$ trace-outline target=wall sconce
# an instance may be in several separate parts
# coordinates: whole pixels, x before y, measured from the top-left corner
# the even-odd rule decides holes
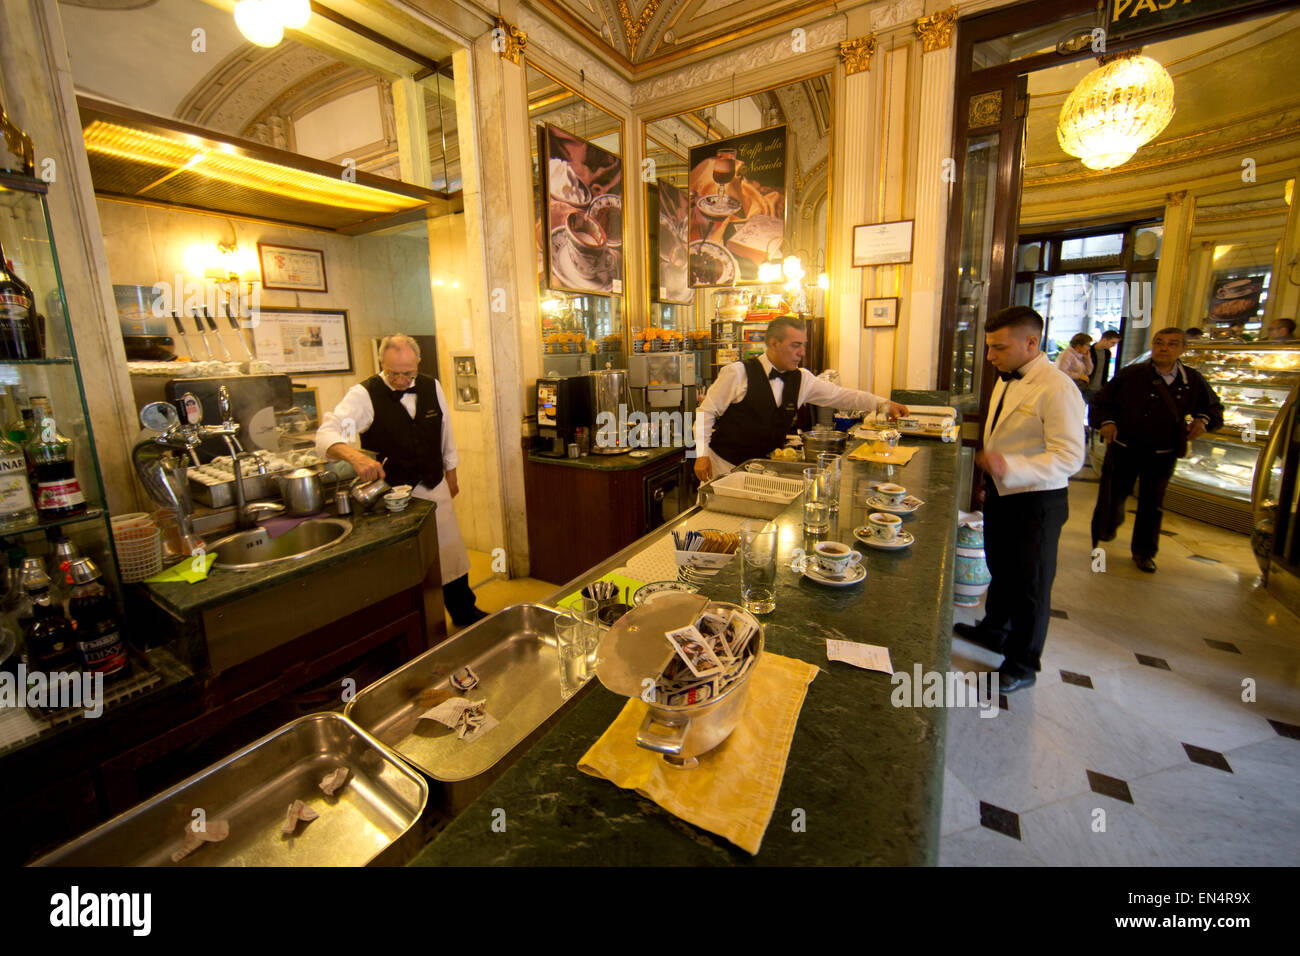
[[[828,273],[823,272],[818,275],[817,284],[818,288],[824,291],[829,289],[830,283]]]
[[[782,276],[782,268],[781,263],[774,261],[770,261],[759,264],[757,277],[760,283],[771,283],[778,282]]]

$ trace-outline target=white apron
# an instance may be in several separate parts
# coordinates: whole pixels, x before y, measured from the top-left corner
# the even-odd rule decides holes
[[[447,482],[444,478],[431,492],[422,484],[416,486],[411,493],[413,497],[435,502],[442,584],[445,584],[469,573],[470,567],[468,553],[460,532]]]

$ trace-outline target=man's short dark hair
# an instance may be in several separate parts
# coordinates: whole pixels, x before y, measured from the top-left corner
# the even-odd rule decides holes
[[[779,342],[784,341],[787,335],[787,329],[792,329],[806,333],[805,324],[798,318],[788,315],[775,317],[767,326],[765,334],[765,341],[770,342],[774,341]]]
[[[1112,338],[1118,341],[1121,337],[1119,332],[1115,330],[1107,330],[1101,333],[1100,339]]]
[[[991,332],[1006,328],[1026,332],[1032,332],[1041,338],[1044,328],[1044,319],[1033,309],[1026,306],[1012,306],[996,313],[987,319],[985,326],[985,332]]]
[[[1295,321],[1289,318],[1279,318],[1274,320],[1273,324],[1282,326],[1286,329],[1288,336],[1294,335],[1296,329],[1296,325]]]
[[[1196,338],[1203,337],[1205,333],[1203,328],[1197,326],[1187,328],[1185,334],[1185,338]]]
[[[1163,335],[1172,334],[1178,335],[1181,341],[1186,342],[1186,334],[1183,329],[1176,327],[1166,327],[1156,332],[1152,338],[1152,343],[1156,337]]]

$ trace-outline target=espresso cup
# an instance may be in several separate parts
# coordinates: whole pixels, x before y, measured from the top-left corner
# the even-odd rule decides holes
[[[815,545],[817,563],[824,573],[837,576],[842,576],[852,567],[860,563],[862,559],[861,553],[840,542],[826,541]]]
[[[582,212],[572,212],[566,219],[566,231],[573,247],[579,257],[588,263],[597,264],[605,254],[607,241],[606,233],[599,222]]]
[[[900,505],[906,495],[906,488],[900,485],[891,483],[883,483],[877,486],[876,493],[879,499],[891,505],[896,506]]]
[[[868,518],[872,536],[881,541],[888,542],[894,540],[898,535],[901,528],[901,520],[898,516],[884,513],[871,513]]]

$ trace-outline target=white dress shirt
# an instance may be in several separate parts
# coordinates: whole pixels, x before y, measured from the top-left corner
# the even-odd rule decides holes
[[[1005,476],[993,479],[1000,495],[1067,488],[1069,478],[1081,468],[1084,460],[1083,399],[1077,384],[1051,364],[1043,352],[1021,367],[1022,378],[996,382],[990,398],[990,411],[984,427],[984,447],[987,452],[1001,454],[1008,464]],[[1000,401],[1003,405],[995,426],[992,420]]]
[[[411,496],[435,502],[442,582],[446,584],[468,573],[470,568],[468,554],[456,519],[449,487],[444,477],[435,488],[429,489],[422,483],[415,485]],[[316,448],[319,454],[328,458],[328,448],[337,443],[349,444],[348,435],[361,436],[374,422],[374,412],[370,394],[361,384],[351,387],[334,410],[325,414],[316,435]],[[457,468],[458,458],[443,390],[435,378],[435,390],[442,416],[441,439],[443,470]],[[414,420],[416,411],[416,396],[412,393],[401,396],[400,403]],[[381,376],[381,380],[392,392],[396,390]],[[344,427],[350,419],[353,427]]]
[[[696,412],[694,423],[695,456],[700,457],[710,453],[711,439],[716,422],[731,405],[742,400],[747,393],[748,377],[743,360],[723,366]],[[872,411],[887,410],[891,400],[863,391],[849,389],[815,376],[809,370],[800,368],[800,385],[796,408],[808,403],[839,408]],[[779,377],[768,380],[778,409],[783,402],[785,382]],[[712,454],[716,475],[729,470],[737,463],[728,463]],[[765,375],[770,375],[774,366],[764,353],[758,358]],[[719,462],[725,467],[723,472],[717,471]]]

